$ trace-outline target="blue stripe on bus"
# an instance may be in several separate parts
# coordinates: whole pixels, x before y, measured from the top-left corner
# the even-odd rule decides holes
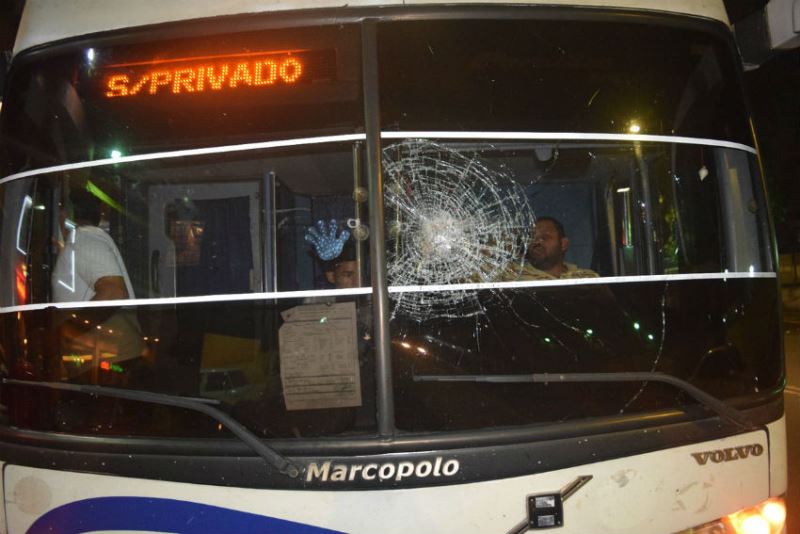
[[[342,534],[336,531],[281,519],[197,503],[178,500],[140,497],[100,497],[73,502],[51,510],[36,520],[26,534],[54,533],[65,534],[77,534],[95,531],[112,531],[117,530],[163,532],[186,534],[218,534],[227,533],[248,534],[253,533],[288,534]]]

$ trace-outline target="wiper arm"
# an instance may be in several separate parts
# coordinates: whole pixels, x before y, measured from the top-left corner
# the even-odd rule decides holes
[[[60,382],[44,382],[2,378],[3,384],[61,390],[122,399],[184,408],[205,414],[223,425],[261,457],[281,473],[293,478],[299,476],[301,470],[288,459],[264,443],[250,431],[229,415],[211,405],[220,403],[216,400],[193,398],[134,390],[102,386],[73,384]]]
[[[501,383],[553,383],[632,382],[662,382],[673,386],[687,393],[703,405],[715,412],[721,417],[743,428],[752,429],[756,427],[746,415],[717,398],[709,394],[685,380],[661,372],[618,372],[616,373],[563,373],[551,374],[547,373],[529,374],[495,375],[414,375],[414,381],[421,382],[478,382]]]

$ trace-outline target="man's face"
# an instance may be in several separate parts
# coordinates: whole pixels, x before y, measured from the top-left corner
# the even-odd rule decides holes
[[[536,223],[530,240],[528,246],[528,251],[527,255],[534,267],[539,269],[546,270],[562,263],[568,246],[568,238],[560,238],[556,227],[551,220],[544,220]]]
[[[326,279],[338,289],[353,288],[357,287],[357,261],[344,261],[336,266],[334,270],[325,273]]]

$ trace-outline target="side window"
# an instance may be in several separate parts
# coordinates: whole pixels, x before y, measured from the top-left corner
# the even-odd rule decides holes
[[[716,167],[721,170],[722,177],[719,181],[722,219],[725,223],[724,228],[725,240],[727,245],[725,259],[727,270],[739,272],[751,272],[764,270],[761,256],[762,244],[761,219],[765,213],[756,198],[747,154],[737,150],[721,149],[715,152]]]
[[[719,272],[723,270],[724,240],[721,225],[720,198],[720,180],[724,178],[723,174],[724,170],[715,164],[715,152],[714,148],[675,145],[672,152],[672,174],[665,176],[662,192],[674,197],[674,209],[667,213],[665,218],[669,223],[669,245],[666,253],[673,255],[680,272]]]
[[[58,192],[53,180],[45,177],[12,182],[3,187],[4,197],[2,233],[4,246],[3,271],[14,274],[8,278],[13,284],[3,292],[2,304],[6,306],[48,302],[51,294],[50,276],[57,253],[57,214],[59,205]]]

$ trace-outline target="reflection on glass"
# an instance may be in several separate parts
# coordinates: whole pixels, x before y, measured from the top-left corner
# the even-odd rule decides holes
[[[595,19],[570,20],[566,12],[557,19],[526,20],[524,13],[507,20],[406,20],[379,25],[378,54],[382,123],[400,131],[457,131],[606,133],[686,136],[753,144],[742,92],[736,81],[736,66],[727,41],[711,32],[649,24],[644,19],[601,22]],[[658,58],[658,68],[653,68],[654,57]]]
[[[354,171],[353,160],[361,155],[357,145],[334,145],[314,149],[300,148],[279,153],[211,156],[182,161],[170,160],[121,164],[111,168],[101,167],[88,174],[53,173],[8,184],[10,188],[25,191],[23,205],[9,205],[7,213],[14,218],[14,225],[4,227],[3,245],[11,245],[30,272],[25,282],[30,294],[29,304],[136,298],[160,298],[355,287],[364,283],[369,235],[367,206],[361,190],[363,179]],[[322,257],[305,236],[320,220],[335,225],[339,246],[334,257]],[[355,263],[350,281],[343,285],[327,278],[328,260],[337,258],[345,247]],[[16,305],[9,293],[3,293],[3,305]],[[44,209],[32,210],[34,203]]]

